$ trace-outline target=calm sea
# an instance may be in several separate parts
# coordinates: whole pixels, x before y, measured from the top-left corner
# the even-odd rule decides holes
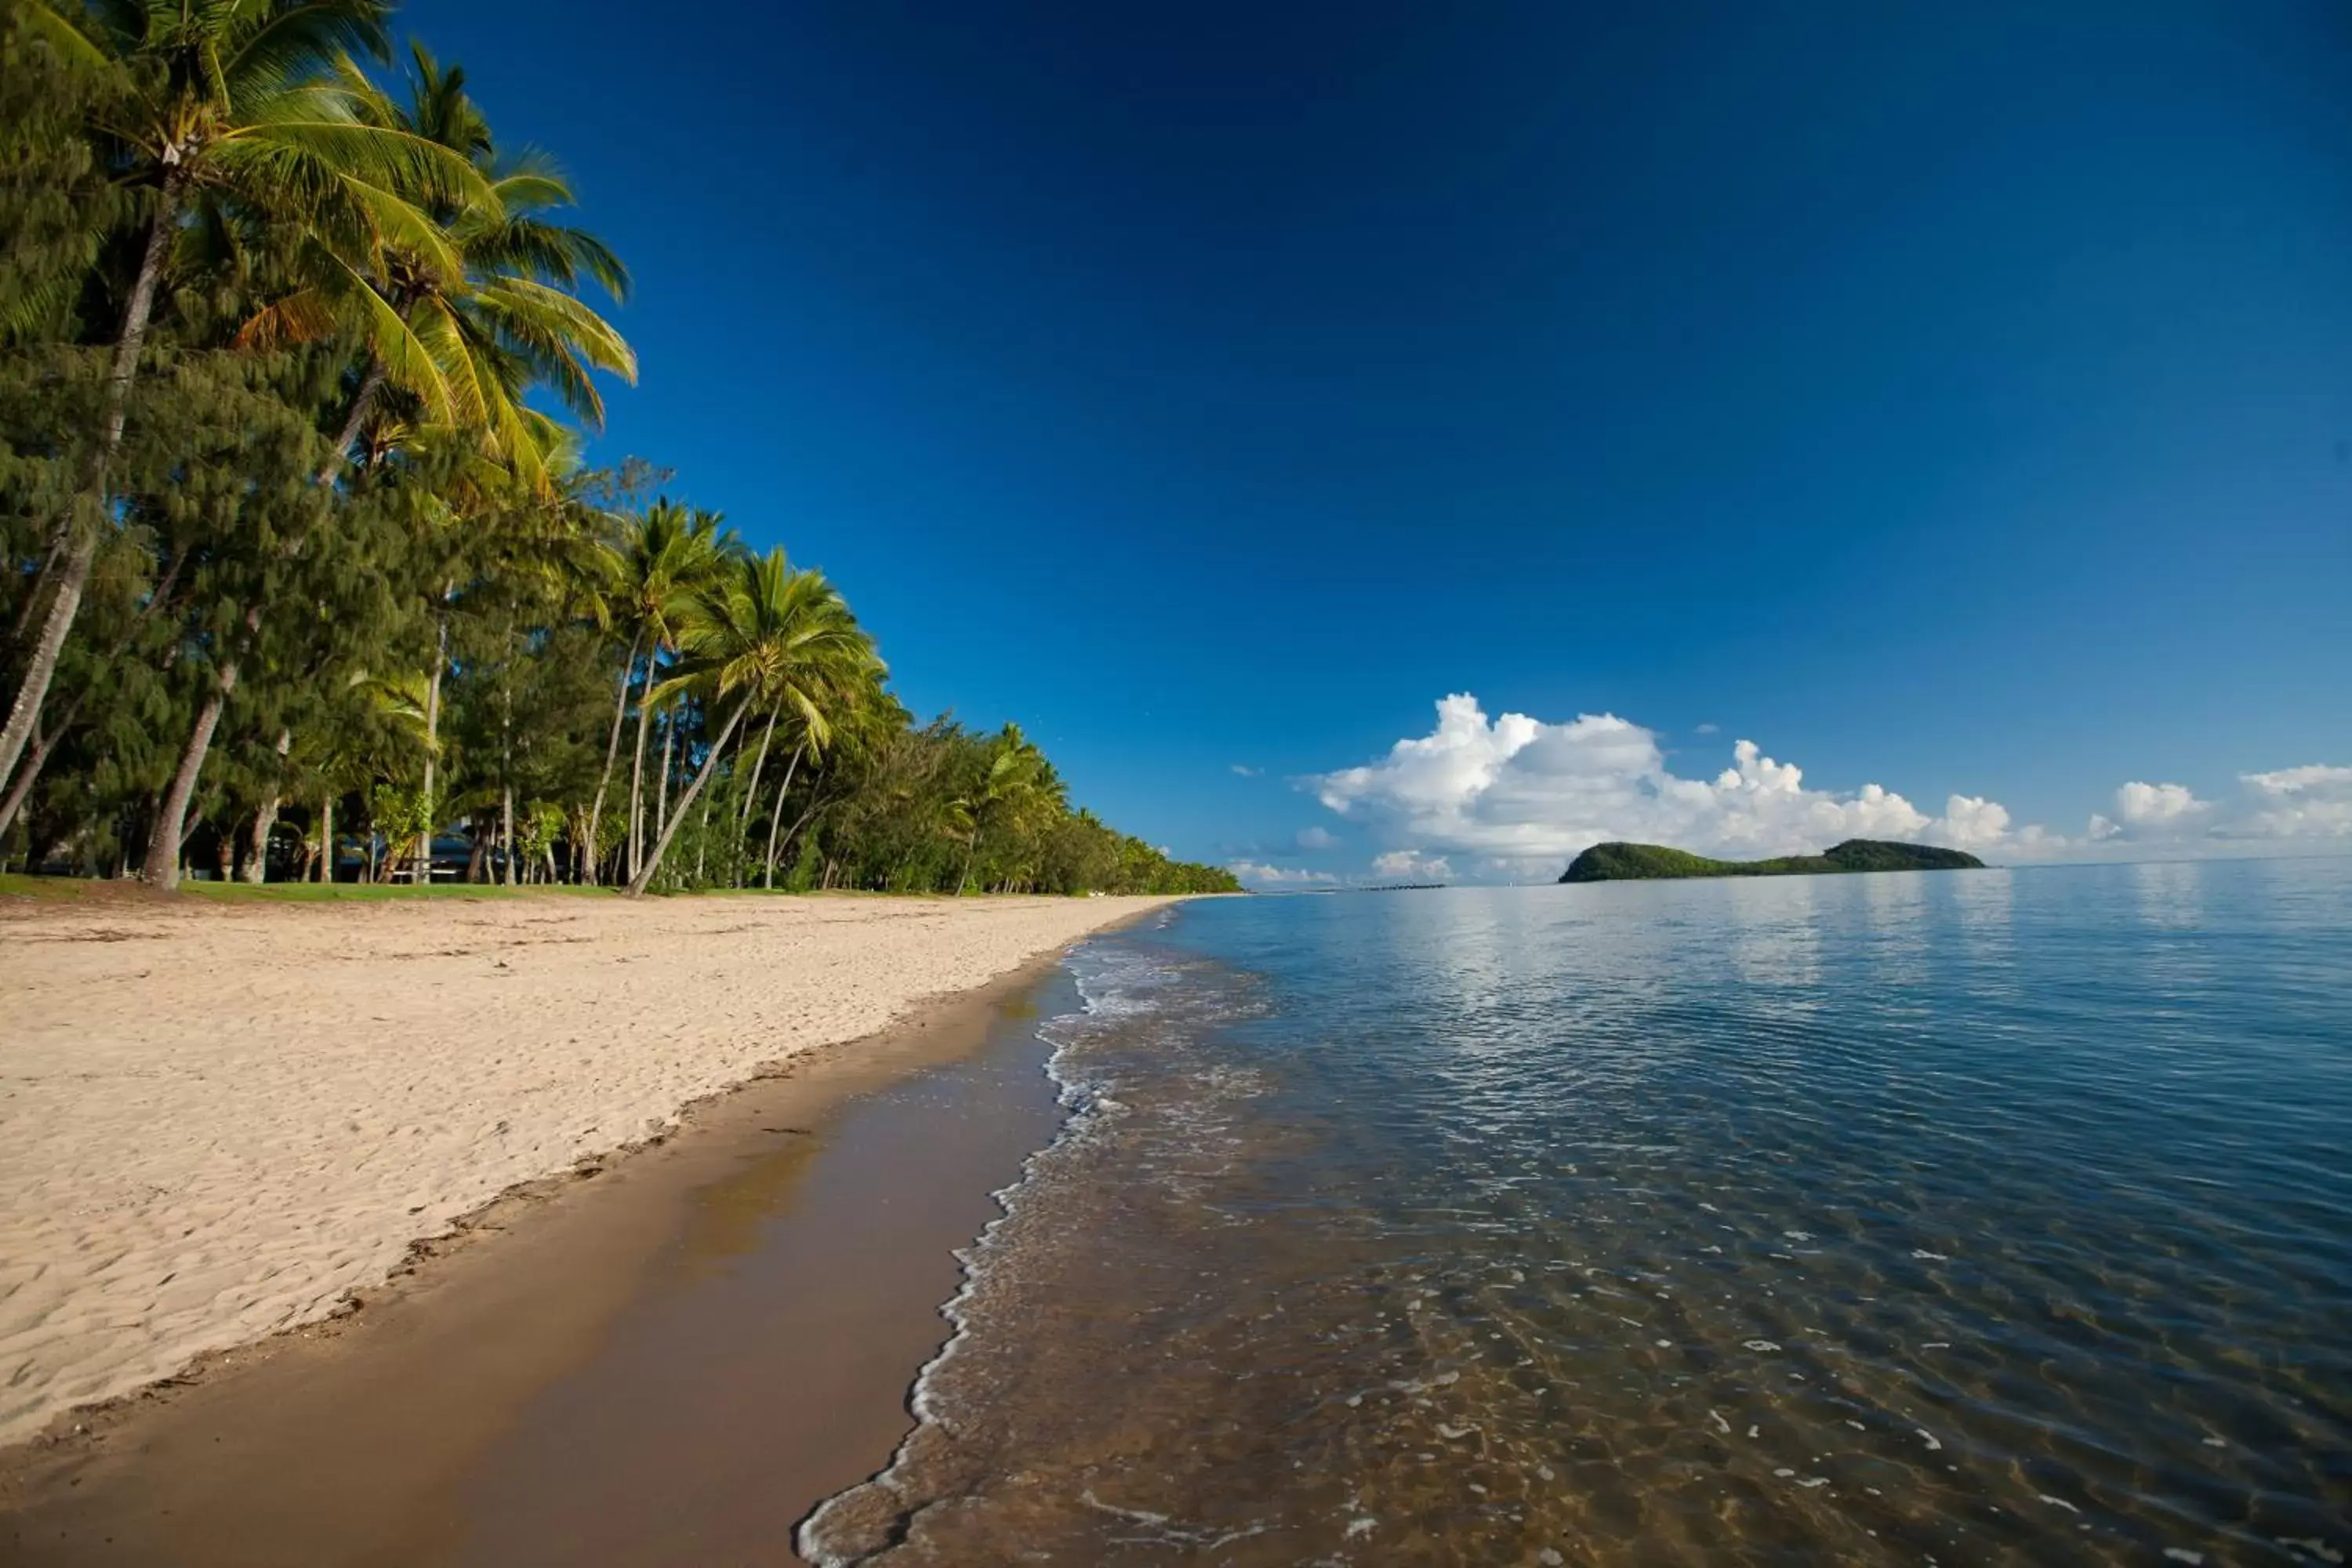
[[[1404,892],[1201,902],[1073,957],[1087,1010],[1045,1026],[1073,1116],[970,1257],[956,1338],[918,1386],[921,1426],[883,1477],[825,1505],[802,1542],[821,1561],[896,1563],[2343,1563],[2352,1553],[2352,859]]]

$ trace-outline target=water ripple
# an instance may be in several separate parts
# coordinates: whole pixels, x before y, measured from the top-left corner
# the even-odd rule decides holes
[[[828,1561],[1294,1563],[2335,1562],[2352,1547],[2352,863],[2303,862],[1362,896],[1197,905],[1166,931],[1094,944],[1077,961],[1090,1012],[1052,1026],[1082,1111],[973,1257],[958,1349],[926,1383],[924,1428],[881,1482],[844,1498],[810,1537]]]

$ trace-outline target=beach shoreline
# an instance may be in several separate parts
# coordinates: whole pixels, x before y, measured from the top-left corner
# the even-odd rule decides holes
[[[861,1058],[908,1061],[906,1040],[954,1036],[946,1022],[1092,933],[1151,912],[1170,900],[676,900],[640,905],[579,900],[505,899],[349,906],[63,903],[9,908],[0,921],[15,959],[0,986],[8,1023],[0,1095],[0,1363],[10,1370],[5,1504],[29,1484],[21,1446],[69,1449],[121,1416],[76,1415],[110,1401],[154,1405],[156,1387],[297,1331],[339,1318],[435,1253],[462,1256],[524,1209],[628,1168],[700,1121],[727,1121],[729,1096],[793,1082],[802,1064]],[[209,1298],[161,1294],[193,1272]]]

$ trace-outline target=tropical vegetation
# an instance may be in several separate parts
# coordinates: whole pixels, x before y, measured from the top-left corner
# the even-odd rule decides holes
[[[1230,890],[1227,872],[1182,863],[1074,807],[1060,774],[1016,725],[988,732],[911,713],[895,695],[874,640],[825,575],[662,493],[667,477],[640,462],[593,468],[582,453],[605,413],[600,383],[635,381],[635,356],[609,315],[631,287],[622,258],[583,226],[562,167],[495,134],[459,68],[413,46],[397,62],[384,0],[0,0],[0,602],[9,631],[0,654],[0,868],[222,881],[573,883],[649,890],[732,888],[959,893]]]

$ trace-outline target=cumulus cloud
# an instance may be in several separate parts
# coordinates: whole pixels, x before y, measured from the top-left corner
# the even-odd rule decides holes
[[[1338,841],[1336,837],[1326,828],[1317,826],[1300,830],[1296,837],[1297,843],[1302,848],[1311,850],[1326,849],[1334,846]]]
[[[1446,879],[1454,875],[1448,860],[1443,856],[1425,856],[1414,850],[1397,850],[1381,854],[1372,860],[1372,870],[1379,876],[1392,878]]]
[[[2238,852],[2306,842],[2318,848],[2352,838],[2352,767],[2310,764],[2284,769],[2239,774],[2240,796],[2236,801],[2208,801],[2179,784],[2128,782],[2116,792],[2114,817],[2095,814],[2090,820],[2090,837],[2105,844],[2161,846],[2177,851],[2204,847]]]
[[[1335,874],[1297,868],[1286,868],[1253,860],[1242,859],[1229,862],[1227,868],[1235,877],[1245,883],[1265,887],[1291,885],[1336,884],[1339,879]]]
[[[1955,794],[1948,798],[1939,841],[1949,847],[1969,850],[1998,846],[2011,838],[2011,817],[2006,808],[1998,803],[1983,797],[1966,796]]]
[[[1437,703],[1437,724],[1429,735],[1398,741],[1379,761],[1313,777],[1308,783],[1326,807],[1426,850],[1469,854],[1523,870],[1556,864],[1595,843],[1615,838],[1656,842],[1724,854],[1774,854],[1819,849],[1845,837],[1864,837],[1990,847],[2010,830],[2006,809],[1983,798],[1954,795],[1937,818],[1874,783],[1848,795],[1805,787],[1801,769],[1767,755],[1750,740],[1737,742],[1729,766],[1711,779],[1685,778],[1668,771],[1654,731],[1612,714],[1584,715],[1566,723],[1549,723],[1516,712],[1490,719],[1473,695],[1456,693]]]
[[[1712,722],[1704,722],[1696,726],[1694,732],[1702,735],[1712,735],[1719,732],[1719,726]]]
[[[2136,781],[2125,784],[2116,791],[2116,805],[2121,826],[2168,829],[2183,826],[2209,816],[2213,809],[2211,803],[2199,800],[2188,787],[2175,784],[2151,784]]]
[[[1580,849],[1609,839],[1656,842],[1732,858],[1816,851],[1848,837],[1932,842],[2009,861],[2130,853],[2153,847],[2171,854],[2286,852],[2304,847],[2352,848],[2352,767],[2315,764],[2239,775],[2237,798],[2208,801],[2179,783],[2126,782],[2078,839],[2015,820],[2003,804],[1982,795],[1950,793],[1937,815],[1874,783],[1845,792],[1809,786],[1802,770],[1743,738],[1731,746],[1730,764],[1710,777],[1685,777],[1669,770],[1655,731],[1606,712],[1554,723],[1514,712],[1490,717],[1471,694],[1441,700],[1431,732],[1397,741],[1380,759],[1303,780],[1324,805],[1393,847],[1372,864],[1381,876],[1437,877],[1449,854],[1484,877],[1551,876]]]
[[[1234,774],[1243,777],[1256,777],[1262,775],[1263,768],[1235,763],[1229,764],[1230,770]]]
[[[2247,811],[2228,827],[2236,836],[2281,838],[2352,837],[2352,767],[2313,764],[2273,772],[2243,773],[2239,778],[2247,796]]]

